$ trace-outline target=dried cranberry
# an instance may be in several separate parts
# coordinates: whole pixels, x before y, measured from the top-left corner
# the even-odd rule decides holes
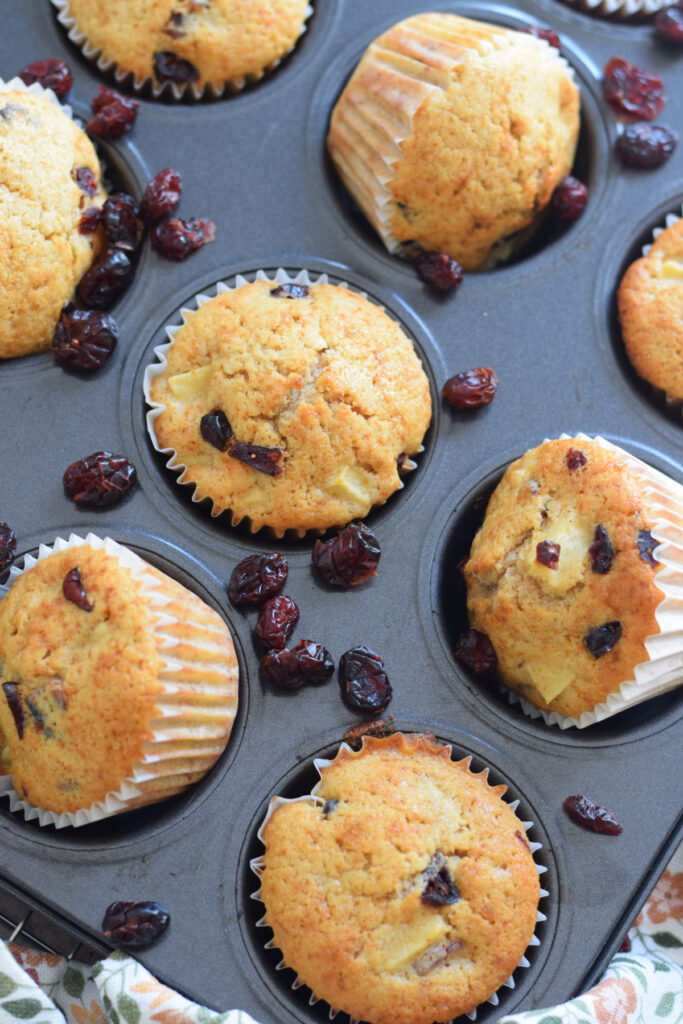
[[[271,476],[279,476],[282,472],[282,468],[279,464],[284,454],[282,449],[275,447],[274,448],[237,441],[230,447],[228,452],[229,456],[248,465],[257,470]]]
[[[340,660],[339,667],[339,683],[342,697],[347,706],[354,710],[373,713],[384,710],[390,701],[393,693],[382,658],[364,644],[344,652]]]
[[[200,77],[199,71],[191,62],[179,57],[171,51],[162,51],[154,53],[154,73],[160,81],[170,81],[180,84],[190,83],[198,81]]]
[[[306,285],[288,282],[281,284],[270,290],[270,296],[278,298],[298,299],[308,297],[310,293],[310,289]]]
[[[664,106],[665,98],[664,87],[660,78],[652,72],[641,70],[619,57],[613,57],[606,65],[603,72],[603,90],[605,97],[617,113],[637,119],[652,120],[658,115]]]
[[[107,451],[98,451],[87,457],[71,464],[64,473],[63,482],[66,495],[78,504],[93,507],[103,507],[117,504],[133,486],[137,478],[135,467],[125,456],[113,454]]]
[[[613,814],[608,810],[596,804],[585,796],[576,795],[565,798],[564,808],[572,819],[586,828],[601,834],[617,835],[623,831],[622,827],[616,820]]]
[[[420,898],[425,905],[436,907],[453,904],[459,900],[460,894],[453,878],[446,857],[438,850],[421,876],[427,882]]]
[[[232,430],[225,414],[222,409],[215,409],[210,412],[202,416],[200,422],[200,432],[203,439],[221,452],[225,452],[229,446],[229,442],[232,436]]]
[[[88,599],[84,584],[83,584],[78,567],[75,567],[66,574],[63,581],[62,589],[65,599],[73,603],[80,609],[86,612],[91,612],[95,606]]]
[[[658,561],[654,556],[654,550],[658,545],[658,541],[655,540],[649,530],[639,530],[637,537],[637,546],[640,554],[640,558],[652,565],[657,565]],[[2,564],[0,559],[0,568],[2,568]]]
[[[328,651],[321,645],[309,640],[300,640],[296,646],[290,650],[277,650],[269,652],[262,661],[261,668],[264,677],[278,687],[289,690],[297,689],[308,684],[322,684],[330,677],[334,670],[334,664]]]
[[[278,593],[285,584],[288,574],[288,563],[283,555],[276,553],[266,553],[250,556],[239,562],[232,572],[227,589],[229,598],[234,605],[252,604],[261,604]]]
[[[325,802],[322,808],[322,813],[323,817],[328,818],[331,813],[333,813],[336,808],[339,804],[339,799],[333,798]]]
[[[494,669],[497,663],[497,657],[491,641],[487,635],[475,629],[471,628],[460,634],[456,642],[454,650],[455,656],[474,672],[478,674],[482,674]]]
[[[558,183],[551,197],[548,207],[550,215],[560,220],[575,221],[583,214],[588,198],[588,193],[585,184],[572,176],[567,176]]]
[[[461,284],[464,276],[462,268],[457,261],[449,257],[447,253],[427,252],[421,252],[416,259],[416,268],[419,277],[438,291],[447,292],[454,290]]]
[[[622,626],[619,621],[613,620],[591,629],[585,634],[584,639],[586,646],[596,660],[611,651],[622,635]]]
[[[115,320],[106,312],[91,310],[76,311],[67,309],[63,310],[52,338],[52,351],[59,361],[75,369],[91,371],[100,367],[110,358],[116,346],[119,334],[119,330]]]
[[[118,248],[130,251],[135,251],[139,245],[144,231],[144,225],[139,216],[139,208],[133,197],[124,193],[113,193],[108,198],[103,207],[103,221],[105,230],[111,242]]]
[[[479,367],[456,374],[448,379],[442,389],[442,396],[453,408],[464,409],[477,408],[492,403],[498,384],[498,380],[493,370],[487,367]]]
[[[174,219],[163,221],[152,228],[150,234],[153,246],[168,259],[179,261],[184,259],[201,246],[215,239],[215,226],[212,221],[193,218],[188,220]]]
[[[13,682],[6,682],[2,684],[3,693],[13,717],[19,739],[23,739],[25,718],[21,703],[19,692],[18,684]]]
[[[114,902],[107,907],[102,924],[103,933],[114,945],[127,949],[140,949],[148,947],[159,938],[169,925],[170,915],[166,908],[154,901],[144,901],[140,902]]]
[[[619,947],[618,952],[622,953],[626,953],[631,952],[632,947],[632,943],[630,938],[627,934]]]
[[[560,544],[550,541],[542,541],[537,544],[536,551],[536,560],[544,566],[552,570],[558,570],[560,551]]]
[[[78,286],[77,293],[80,300],[86,307],[97,309],[107,309],[128,285],[134,276],[134,267],[128,256],[119,248],[107,248],[83,276]]]
[[[295,602],[287,596],[276,596],[265,602],[261,607],[254,631],[258,639],[268,648],[283,650],[299,619],[299,609]]]
[[[0,571],[4,570],[12,561],[15,555],[17,542],[14,530],[5,522],[0,522]]]
[[[97,207],[88,207],[83,213],[80,218],[78,228],[80,234],[90,234],[97,231],[102,221],[103,213],[101,209]]]
[[[560,38],[556,31],[552,27],[537,25],[532,25],[522,30],[532,35],[549,43],[550,46],[559,49],[561,45]]]
[[[602,525],[598,524],[595,529],[593,541],[589,548],[589,552],[592,572],[599,574],[605,574],[610,570],[615,553],[606,530]]]
[[[91,105],[95,116],[86,123],[85,129],[88,134],[103,137],[114,137],[122,135],[132,127],[136,120],[139,102],[121,95],[113,89],[105,87],[100,87],[97,95],[93,100]]]
[[[627,126],[617,140],[615,146],[615,152],[622,163],[630,167],[642,169],[655,169],[663,165],[672,155],[677,145],[678,135],[666,126],[660,125],[639,124]]]
[[[585,455],[581,450],[575,448],[571,448],[567,450],[565,458],[566,464],[569,470],[573,471],[586,465],[587,459]]]
[[[668,43],[679,45],[683,45],[683,3],[677,3],[659,11],[656,15],[654,21],[654,25],[657,36]]]
[[[355,586],[366,582],[376,575],[381,553],[379,543],[374,535],[363,522],[354,522],[341,529],[337,536],[325,542],[316,539],[312,553],[312,562],[314,567],[325,582],[330,585],[344,587]]]
[[[169,168],[165,168],[156,174],[147,185],[141,201],[140,210],[141,216],[147,221],[157,221],[168,217],[177,206],[180,200],[182,188],[182,179],[179,173]]]
[[[86,195],[90,197],[94,196],[98,189],[97,177],[91,168],[87,166],[79,166],[72,169],[72,176],[79,189]]]
[[[45,88],[51,89],[59,98],[67,94],[72,87],[73,81],[70,69],[63,61],[55,59],[36,60],[29,64],[20,71],[18,76],[27,86],[37,82]]]

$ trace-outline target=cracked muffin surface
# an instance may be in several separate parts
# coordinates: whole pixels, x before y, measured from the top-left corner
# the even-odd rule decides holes
[[[158,55],[169,55],[175,60],[189,63],[193,70],[185,69],[186,77],[175,80],[196,82],[199,89],[209,84],[217,87],[248,77],[260,77],[263,71],[271,68],[294,47],[301,33],[308,10],[308,0],[142,0],[69,0],[69,12],[92,46],[99,48],[105,58],[116,62],[118,70],[133,73],[138,84],[155,76]]]
[[[151,424],[159,448],[176,451],[170,466],[186,466],[179,481],[196,485],[195,498],[211,497],[214,515],[229,508],[235,523],[247,516],[254,530],[265,525],[276,531],[320,529],[349,522],[387,499],[401,484],[396,460],[417,453],[431,419],[429,383],[408,336],[381,308],[343,286],[320,283],[305,287],[302,297],[290,298],[273,282],[259,280],[218,294],[185,318],[166,355],[167,367],[150,381],[150,400],[165,407]],[[201,418],[220,409],[233,432],[222,451],[203,437]],[[242,461],[235,455],[237,444],[274,453],[270,467],[259,469],[260,459]]]
[[[16,90],[0,93],[0,251],[12,254],[0,264],[0,293],[3,299],[0,320],[0,358],[20,356],[49,348],[62,308],[72,299],[77,285],[101,247],[101,230],[85,235],[77,230],[82,213],[90,206],[101,207],[107,197],[100,181],[100,164],[91,142],[80,128],[47,96]],[[76,182],[84,168],[94,176],[94,183],[85,192]]]
[[[648,660],[644,639],[660,631],[654,612],[664,595],[654,581],[660,565],[646,555],[656,544],[648,533],[652,523],[643,492],[643,485],[620,454],[593,441],[569,439],[547,441],[511,464],[491,497],[481,529],[475,537],[464,571],[467,588],[467,603],[471,626],[488,635],[497,654],[499,678],[537,707],[573,718],[590,710],[632,678],[635,666]]]
[[[469,760],[452,762],[449,749],[426,736],[397,734],[389,739],[366,738],[359,753],[343,748],[331,764],[321,769],[321,780],[314,792],[323,801],[316,806],[311,800],[286,801],[275,808],[263,831],[264,853],[260,896],[266,907],[265,921],[285,962],[316,995],[353,1018],[377,1024],[427,1024],[448,1021],[470,1011],[493,994],[513,972],[533,936],[540,892],[539,879],[522,823],[502,798],[506,786],[491,787],[482,775],[469,771]]]

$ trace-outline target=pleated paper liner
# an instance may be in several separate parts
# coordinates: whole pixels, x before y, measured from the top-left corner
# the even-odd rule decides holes
[[[395,166],[403,156],[401,144],[412,136],[414,117],[431,94],[445,93],[451,82],[451,71],[467,59],[468,54],[485,55],[506,44],[511,30],[504,27],[435,13],[428,13],[410,19],[399,28],[395,26],[368,47],[354,74],[352,88],[339,99],[333,115],[328,141],[330,154],[344,186],[377,232],[388,251],[396,255],[410,255],[411,245],[396,238],[391,225],[395,199],[389,187],[396,175]],[[507,260],[527,243],[540,225],[538,217],[533,223],[496,243],[482,269],[489,269]],[[573,79],[573,70],[556,49],[549,48],[550,58],[561,64]],[[383,39],[390,33],[391,45],[383,45]],[[446,17],[454,18],[443,28]]]
[[[563,0],[564,3],[585,13],[604,18],[611,18],[615,20],[637,19],[653,15],[658,11],[671,5],[671,0]]]
[[[644,640],[648,659],[635,667],[633,678],[623,682],[617,690],[592,709],[574,718],[539,709],[523,697],[501,684],[501,690],[511,704],[518,704],[523,712],[531,718],[542,718],[546,723],[563,729],[574,728],[583,729],[672,690],[683,683],[683,486],[629,453],[599,436],[593,438],[581,433],[575,436],[562,434],[561,439],[571,439],[577,442],[593,441],[624,459],[643,487],[644,506],[653,524],[650,532],[658,544],[653,555],[662,566],[654,577],[655,585],[664,595],[654,612],[660,631]]]
[[[271,799],[266,815],[257,833],[258,838],[265,847],[264,831],[276,808],[283,804],[303,802],[322,807],[324,801],[318,794],[319,782],[308,795],[292,798],[275,797]],[[336,759],[343,754],[355,758],[362,756],[366,738],[358,750],[354,750],[344,741],[333,759],[315,758],[313,764],[320,777],[326,768],[335,763]],[[521,959],[510,976],[505,981],[486,1001],[490,1005],[499,1006],[502,989],[515,989],[514,973],[519,969],[532,966],[526,956],[522,955]],[[303,987],[310,991],[309,1005],[314,1006],[317,1002],[326,1002],[296,977],[290,987],[295,991]],[[536,863],[535,854],[542,849],[542,843],[528,841],[537,872],[540,876],[548,870],[545,865]],[[264,857],[260,856],[250,860],[250,868],[260,881],[264,868]],[[452,757],[452,745],[426,737],[433,749],[448,752],[442,756]],[[346,1013],[341,1008],[328,1005],[329,1019],[333,1020],[340,1013]],[[485,767],[480,773],[472,773],[490,787],[488,780],[489,769]],[[468,756],[454,763],[469,769],[473,758]],[[503,802],[515,813],[520,799]],[[276,966],[275,971],[290,969],[283,957]],[[251,899],[262,902],[260,885],[251,895]],[[508,789],[506,785],[492,787],[502,798]],[[534,932],[528,948],[540,946],[540,940]],[[526,833],[534,826],[533,821],[519,821]],[[257,927],[269,928],[265,914],[256,923]],[[464,1014],[472,1021],[477,1020],[477,1008]],[[537,909],[536,923],[544,922],[548,917]],[[264,949],[278,949],[272,938],[264,944]],[[550,894],[541,887],[539,897],[540,901]],[[356,1018],[350,1017],[351,1024],[362,1024]],[[398,732],[395,737],[402,736]],[[370,740],[370,744],[377,741]]]
[[[289,51],[259,71],[228,79],[220,84],[208,83],[202,87],[195,82],[181,83],[157,80],[152,76],[138,77],[131,71],[119,68],[115,60],[107,57],[100,46],[90,42],[85,32],[79,29],[76,19],[71,13],[69,0],[50,0],[57,10],[57,19],[66,29],[68,37],[81,51],[86,58],[94,63],[101,73],[112,75],[117,85],[131,88],[138,93],[149,91],[154,99],[159,99],[179,101],[188,98],[195,100],[214,99],[237,94],[246,87],[257,83],[274,71],[297,45],[297,40]],[[299,40],[306,30],[306,23],[313,13],[313,8],[308,3],[300,31]],[[169,36],[169,47],[173,41]]]
[[[107,793],[103,799],[77,811],[58,813],[34,806],[21,799],[12,787],[11,776],[0,776],[0,792],[9,795],[10,811],[22,811],[27,821],[36,819],[41,826],[81,826],[179,794],[203,777],[216,761],[226,746],[237,710],[238,698],[238,669],[233,644],[227,627],[216,613],[174,580],[154,568],[133,552],[111,539],[89,534],[84,538],[72,533],[67,540],[58,537],[53,545],[40,545],[37,557],[25,555],[22,569],[13,566],[10,570],[10,585],[24,572],[53,553],[89,546],[116,559],[136,580],[155,617],[154,631],[162,666],[157,680],[163,687],[148,725],[150,737],[143,745],[143,756],[117,790]]]
[[[330,283],[327,274],[322,273],[316,276],[304,268],[293,276],[280,267],[272,277],[261,268],[248,278],[238,274],[232,286],[221,280],[215,287],[215,295],[199,294],[192,299],[193,307],[183,307],[180,312],[183,323],[165,327],[169,342],[154,348],[155,362],[147,366],[144,373],[144,393],[147,404],[150,408],[146,418],[147,430],[155,450],[168,456],[166,467],[179,474],[177,484],[193,488],[191,499],[194,504],[211,503],[211,517],[226,516],[231,526],[245,525],[253,535],[261,531],[278,539],[287,536],[302,538],[309,536],[313,538],[325,532],[327,528],[315,529],[276,529],[267,525],[254,524],[248,516],[238,516],[228,508],[216,508],[208,494],[201,493],[195,483],[185,479],[187,467],[179,458],[176,450],[170,447],[161,447],[157,439],[154,424],[166,406],[151,399],[150,389],[153,379],[163,373],[167,367],[166,354],[170,348],[175,335],[200,306],[204,305],[217,295],[239,288],[253,280],[266,281],[272,285],[297,284],[308,286]],[[402,465],[401,477],[418,467],[413,458],[406,458]],[[348,288],[382,308],[363,291],[345,282],[340,282],[339,287]],[[373,511],[396,495],[396,490],[384,502],[372,506]],[[400,480],[397,490],[404,489],[404,482]],[[422,444],[417,454],[425,450]]]

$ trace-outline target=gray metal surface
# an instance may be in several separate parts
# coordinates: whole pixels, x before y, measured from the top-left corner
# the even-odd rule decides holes
[[[333,751],[355,719],[340,701],[337,684],[279,694],[261,684],[252,632],[255,616],[231,607],[223,589],[235,562],[255,551],[280,550],[290,558],[288,592],[302,608],[297,634],[324,642],[335,659],[354,644],[366,643],[384,655],[395,694],[390,708],[400,728],[430,730],[507,782],[543,851],[546,921],[539,929],[540,944],[497,1008],[484,1006],[478,1019],[565,1000],[595,978],[615,949],[681,833],[681,696],[674,693],[585,732],[563,732],[530,720],[465,674],[450,652],[463,602],[452,582],[453,557],[466,547],[476,519],[476,498],[490,489],[507,462],[547,436],[580,431],[607,436],[682,481],[682,426],[658,409],[625,363],[614,321],[614,294],[621,272],[663,217],[683,203],[682,149],[658,172],[627,171],[611,156],[617,125],[600,92],[600,69],[613,53],[661,73],[669,95],[661,122],[683,129],[683,68],[679,56],[655,41],[650,25],[607,25],[550,0],[523,0],[516,8],[479,2],[318,0],[308,31],[292,56],[258,87],[216,103],[170,105],[143,100],[133,133],[101,148],[117,186],[138,195],[161,167],[174,166],[185,178],[179,216],[210,217],[217,225],[217,241],[178,265],[163,260],[145,243],[134,284],[112,310],[122,330],[118,350],[108,365],[90,380],[63,371],[48,353],[0,365],[0,518],[14,525],[22,553],[73,530],[111,534],[186,583],[218,609],[234,631],[241,669],[241,707],[229,748],[211,774],[186,797],[79,830],[40,829],[0,806],[0,877],[96,943],[104,908],[115,899],[156,899],[168,906],[173,919],[166,936],[141,959],[165,980],[218,1009],[240,1006],[265,1024],[322,1021],[327,1011],[289,989],[292,979],[262,947],[269,934],[254,927],[261,908],[249,898],[257,883],[247,863],[260,850],[255,834],[271,794],[305,792],[315,780],[312,757]],[[378,577],[353,592],[331,592],[315,582],[310,567],[311,542],[247,536],[195,507],[153,450],[144,427],[143,370],[183,302],[222,279],[278,266],[324,272],[361,288],[398,318],[415,339],[433,388],[434,417],[423,454],[405,489],[368,518],[383,547]],[[411,268],[388,256],[343,200],[324,154],[325,129],[336,96],[366,44],[392,22],[428,6],[520,26],[537,20],[557,28],[582,87],[583,125],[578,167],[591,192],[587,211],[571,229],[512,266],[467,278],[457,294],[441,300],[417,280]],[[65,57],[75,73],[69,103],[83,119],[103,78],[66,39],[47,0],[3,0],[0,36],[0,74],[7,79],[34,58]],[[76,509],[63,494],[60,477],[69,463],[102,447],[129,455],[139,471],[140,485],[122,505],[100,514]],[[442,407],[438,393],[448,375],[475,365],[492,365],[502,382],[493,405],[472,416]],[[583,832],[563,815],[562,800],[571,793],[586,793],[612,809],[625,829],[614,839]]]

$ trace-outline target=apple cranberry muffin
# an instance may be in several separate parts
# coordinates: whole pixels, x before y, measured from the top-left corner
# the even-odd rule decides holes
[[[0,260],[0,296],[3,302],[0,317],[0,359],[36,352],[49,347],[63,306],[73,298],[76,287],[101,247],[101,232],[81,233],[78,226],[85,208],[102,206],[107,196],[100,180],[100,164],[89,138],[48,95],[12,89],[0,92],[0,212],[0,251],[13,257]]]
[[[634,667],[649,660],[644,641],[661,630],[654,613],[664,596],[656,581],[661,565],[652,555],[657,543],[650,534],[655,515],[641,478],[627,454],[593,440],[572,438],[547,441],[511,464],[491,497],[482,527],[475,537],[464,571],[467,587],[467,603],[471,626],[489,637],[497,656],[497,670],[503,682],[539,708],[575,718],[596,706],[634,677]],[[679,521],[682,508],[679,498],[671,505]]]
[[[510,236],[535,227],[558,182],[571,171],[579,128],[579,94],[569,67],[554,47],[528,34],[447,13],[424,13],[399,22],[372,42],[345,88],[333,112],[328,141],[329,151],[343,182],[392,253],[403,248],[445,252],[468,270],[480,270],[511,252]]]
[[[255,79],[276,65],[295,45],[304,28],[304,22],[310,11],[307,0],[167,0],[153,0],[142,4],[137,0],[60,0],[58,5],[86,38],[90,52],[96,48],[105,59],[115,62],[119,72],[132,72],[138,85],[149,79],[181,85],[192,84],[198,92],[208,85],[221,89],[228,82],[240,88],[245,78]]]
[[[59,543],[18,576],[0,604],[0,661],[1,665],[0,728],[7,739],[13,786],[20,798],[35,807],[55,813],[90,811],[97,805],[108,814],[155,802],[185,790],[209,770],[226,745],[237,708],[237,663],[230,633],[221,618],[192,593],[121,545],[90,536]],[[90,818],[86,815],[71,824],[82,824]]]
[[[683,217],[660,233],[647,254],[633,263],[627,270],[620,284],[618,294],[618,307],[623,339],[629,359],[640,376],[672,398],[683,401]]]
[[[366,738],[359,753],[343,747],[329,766],[323,767],[315,795],[321,799],[285,801],[276,806],[262,832],[264,850],[260,897],[266,908],[264,921],[274,932],[273,944],[282,952],[284,961],[313,992],[334,1007],[370,1024],[429,1024],[453,1020],[488,999],[512,974],[534,934],[540,890],[538,876],[522,823],[502,798],[506,786],[491,787],[482,775],[469,771],[469,760],[453,762],[448,748],[425,736],[397,734],[387,739]]]
[[[210,497],[215,515],[229,508],[235,523],[246,517],[254,530],[266,525],[280,535],[286,530],[325,529],[364,516],[401,486],[397,459],[417,453],[431,417],[429,384],[412,344],[399,325],[379,307],[345,287],[329,284],[280,284],[262,279],[222,292],[185,317],[147,391],[154,410],[148,419],[157,449],[174,452],[169,467],[184,469],[179,481],[195,485],[195,500]]]

